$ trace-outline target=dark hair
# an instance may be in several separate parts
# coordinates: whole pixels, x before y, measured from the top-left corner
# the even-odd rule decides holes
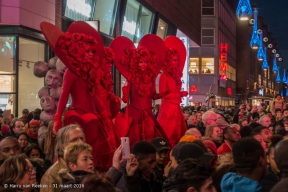
[[[86,176],[81,183],[81,185],[82,183],[84,188],[78,191],[85,192],[116,192],[113,182],[113,180],[108,176],[107,175],[101,176],[95,174],[91,174],[91,175]]]
[[[28,143],[32,143],[31,142],[29,135],[25,132],[23,132],[21,133],[16,135],[16,139],[18,140],[21,135],[25,135],[27,139]]]
[[[257,164],[259,161],[260,157],[264,157],[265,153],[263,148],[259,142],[255,139],[251,137],[247,137],[239,140],[233,145],[232,152],[233,154],[235,167],[237,171],[238,172],[242,174],[249,174],[256,168]]]
[[[221,192],[221,185],[220,187],[221,181],[222,179],[225,174],[229,172],[234,172],[235,174],[236,170],[234,164],[228,164],[224,163],[226,164],[221,164],[212,175],[213,183],[213,184],[215,187],[217,192]]]
[[[277,165],[282,174],[286,174],[287,176],[288,168],[288,149],[287,147],[288,143],[288,139],[284,139],[277,143],[277,145],[275,147],[274,158]]]
[[[177,188],[179,192],[186,192],[189,187],[194,187],[198,192],[205,181],[205,180],[212,176],[213,170],[210,164],[208,164],[196,159],[191,159],[189,158],[185,160],[179,163],[179,164],[175,171],[175,181]]]
[[[270,192],[288,192],[288,178],[282,178],[284,179],[280,179],[282,180],[280,181],[272,188]]]
[[[260,134],[263,129],[270,129],[268,127],[264,126],[258,126],[254,128],[253,131],[254,133],[259,134]]]
[[[37,145],[33,143],[34,144],[30,144],[32,145],[26,150],[25,154],[26,154],[28,158],[30,158],[30,154],[32,151],[33,150],[38,150],[40,154],[40,158],[43,159],[44,159],[44,154],[40,147]]]
[[[249,126],[245,126],[241,128],[240,131],[241,138],[242,138],[250,136],[251,132],[252,132],[252,128]]]
[[[275,145],[283,139],[283,136],[278,134],[275,134],[271,136],[270,139],[271,144],[274,144]]]
[[[286,110],[285,108],[282,112],[283,115],[285,111],[288,111],[287,107]]]
[[[151,143],[147,141],[140,141],[136,143],[135,143],[133,147],[132,148],[132,154],[134,154],[136,158],[145,158],[150,154],[156,154],[156,150],[155,146]]]

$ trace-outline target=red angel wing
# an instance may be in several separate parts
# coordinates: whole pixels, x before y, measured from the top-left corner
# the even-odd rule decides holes
[[[177,37],[175,36],[168,36],[164,41],[167,48],[173,48],[177,50],[178,50],[178,51],[180,55],[179,67],[181,72],[182,72],[185,65],[186,57],[186,49],[183,42]]]
[[[111,42],[110,47],[114,52],[115,57],[114,59],[114,63],[116,67],[119,71],[126,79],[130,80],[131,73],[130,75],[129,73],[125,68],[120,62],[125,53],[124,54],[125,49],[130,48],[135,48],[135,46],[133,42],[128,38],[123,36],[121,36],[116,38]]]

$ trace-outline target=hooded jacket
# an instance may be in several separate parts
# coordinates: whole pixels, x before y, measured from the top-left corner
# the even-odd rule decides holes
[[[235,173],[228,172],[228,173],[224,175],[221,181],[221,188],[222,192],[258,192],[262,189],[261,188],[260,184],[256,181],[254,181],[246,177],[243,177]]]

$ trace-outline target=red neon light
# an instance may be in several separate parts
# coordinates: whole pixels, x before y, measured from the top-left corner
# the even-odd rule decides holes
[[[231,88],[227,88],[227,93],[228,95],[232,95],[232,89]]]
[[[226,63],[220,63],[220,70],[223,71],[227,71],[228,69],[228,64]]]
[[[220,80],[227,80],[227,77],[225,73],[222,73],[220,77]]]
[[[197,93],[198,91],[196,87],[196,85],[192,85],[190,89],[190,92],[194,92]]]
[[[220,53],[220,60],[226,62],[227,60],[227,53]]]
[[[220,52],[224,52],[228,52],[228,43],[223,44],[222,42],[220,45]],[[225,51],[223,51],[223,50],[224,50]]]

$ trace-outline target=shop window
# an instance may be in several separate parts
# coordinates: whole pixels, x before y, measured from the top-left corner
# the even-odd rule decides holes
[[[38,92],[44,85],[44,78],[40,79],[34,75],[33,70],[35,62],[40,61],[44,61],[45,44],[20,37],[19,40],[19,76],[18,109],[18,114],[21,114],[22,109],[26,108],[30,111],[32,111],[36,108],[41,108],[38,96]]]
[[[208,29],[202,28],[202,45],[214,45],[214,29]]]
[[[214,0],[202,0],[202,15],[214,15]]]
[[[6,109],[10,109],[13,114],[15,110],[15,105],[13,105],[14,100],[15,102],[16,84],[16,61],[15,57],[16,49],[16,37],[14,36],[0,36],[0,109],[4,110]]]
[[[62,2],[64,10],[64,16],[76,21],[79,20],[88,21],[86,20],[91,20],[93,11],[94,9],[95,0],[63,0]]]
[[[96,1],[95,9],[94,13],[94,20],[99,20],[100,22],[100,31],[111,36],[113,36],[114,29],[118,3],[120,1],[116,0],[107,0],[103,1]]]
[[[11,114],[15,115],[15,107],[14,103],[15,99],[15,94],[1,94],[0,92],[0,109],[4,110],[2,111],[7,110],[11,110]]]
[[[154,14],[150,11],[134,0],[128,0],[127,2],[125,14],[123,19],[122,30],[122,36],[125,36],[132,40],[134,43],[138,43],[141,38],[145,35],[151,32],[152,23],[154,16]]]
[[[4,74],[11,73],[15,74],[16,69],[15,60],[15,55],[16,41],[16,37],[14,36],[1,36],[0,39],[0,74]],[[1,92],[1,88],[0,90]]]
[[[165,39],[167,31],[168,25],[168,24],[161,19],[159,19],[157,27],[157,30],[156,35],[163,39]]]
[[[214,64],[214,58],[202,58],[201,73],[204,74],[214,74],[215,65]]]
[[[199,74],[199,58],[190,58],[189,61],[189,74]]]

